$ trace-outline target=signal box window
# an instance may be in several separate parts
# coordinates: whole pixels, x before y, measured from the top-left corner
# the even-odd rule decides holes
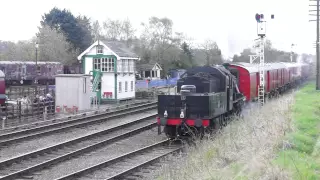
[[[101,58],[101,71],[104,72],[114,72],[114,58]]]
[[[101,59],[99,58],[95,58],[94,61],[93,65],[94,63],[94,69],[96,70],[100,70],[101,68]]]
[[[122,84],[123,83],[119,82],[119,88],[118,92],[121,93],[122,91]]]
[[[103,46],[102,45],[98,45],[97,48],[97,54],[103,54]]]

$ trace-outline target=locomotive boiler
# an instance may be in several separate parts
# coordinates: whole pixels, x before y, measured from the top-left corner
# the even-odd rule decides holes
[[[201,67],[199,66],[187,70],[177,82],[177,90],[178,94],[174,95],[158,95],[158,119],[157,119],[159,127],[164,125],[164,133],[170,138],[174,138],[178,136],[182,136],[189,135],[194,133],[203,135],[205,130],[211,130],[220,128],[226,125],[226,118],[232,114],[240,112],[245,100],[245,96],[239,91],[236,78],[223,66],[205,66]]]

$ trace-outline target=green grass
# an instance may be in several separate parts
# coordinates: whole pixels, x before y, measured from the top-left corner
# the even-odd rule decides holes
[[[318,141],[320,141],[319,137],[320,133],[320,91],[316,91],[314,83],[310,83],[299,91],[296,95],[296,101],[292,108],[293,114],[293,120],[294,128],[292,132],[287,136],[289,141],[291,144],[291,148],[289,148],[280,152],[275,162],[279,164],[292,172],[294,179],[307,179],[313,180],[320,179],[320,158],[318,153],[320,146]]]

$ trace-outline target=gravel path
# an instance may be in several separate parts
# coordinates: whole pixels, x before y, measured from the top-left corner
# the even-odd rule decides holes
[[[157,112],[154,110],[146,111],[142,113],[133,114],[127,116],[106,121],[102,123],[92,125],[80,128],[69,129],[69,131],[64,133],[58,133],[46,136],[42,136],[41,138],[33,139],[19,143],[11,145],[7,147],[1,147],[0,152],[0,161],[29,152],[49,146],[51,146],[68,140],[79,137],[110,128],[111,126],[115,126],[127,122],[132,121],[132,119],[136,119],[140,118],[145,117],[149,114]]]
[[[104,147],[98,149],[92,152],[85,155],[79,156],[73,159],[62,162],[44,171],[38,172],[34,175],[33,180],[49,180],[57,178],[71,173],[80,170],[84,168],[98,164],[104,161],[109,160],[116,157],[124,154],[138,149],[155,143],[165,139],[165,136],[157,136],[157,128],[152,129],[133,136],[127,139],[116,142]]]

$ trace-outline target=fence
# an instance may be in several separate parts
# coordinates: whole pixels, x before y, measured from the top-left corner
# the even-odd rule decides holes
[[[18,99],[23,97],[26,96],[30,98],[34,99],[36,95],[43,96],[44,96],[48,93],[52,95],[54,98],[55,93],[54,88],[54,86],[46,86],[41,85],[37,86],[11,86],[6,88],[6,94],[9,99]]]
[[[59,108],[55,106],[55,102],[52,100],[44,100],[36,102],[26,103],[26,101],[21,100],[17,100],[12,103],[5,106],[1,107],[1,114],[2,120],[0,120],[1,124],[0,129],[4,130],[14,128],[26,126],[33,126],[35,122],[35,124],[39,124],[44,125],[53,122],[57,122],[62,121],[88,116],[105,112],[111,112],[127,108],[134,105],[136,103],[141,103],[152,102],[152,100],[135,100],[129,103],[128,101],[114,105],[103,105],[96,107],[91,107],[90,109],[84,110],[79,111],[77,107],[61,107]]]

